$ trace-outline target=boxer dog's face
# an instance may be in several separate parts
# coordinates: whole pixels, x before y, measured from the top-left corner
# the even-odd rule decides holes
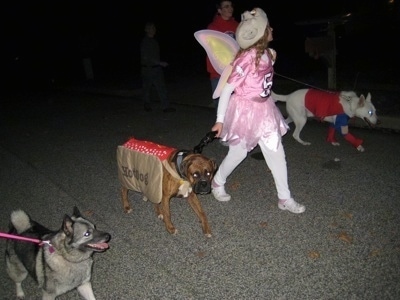
[[[215,161],[208,158],[201,154],[189,154],[183,159],[181,166],[181,173],[185,175],[188,179],[193,189],[193,192],[197,194],[207,194],[211,192],[211,182],[215,174],[217,167]]]

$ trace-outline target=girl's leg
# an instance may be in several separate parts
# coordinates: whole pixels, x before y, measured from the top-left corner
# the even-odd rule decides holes
[[[291,195],[288,185],[288,180],[286,158],[283,146],[281,142],[280,142],[276,151],[269,149],[265,140],[260,140],[259,145],[260,147],[266,162],[273,176],[279,200],[278,207],[283,210],[288,210],[294,213],[301,213],[305,211],[305,206],[302,205],[295,202]]]
[[[226,182],[227,178],[234,170],[247,156],[248,152],[244,145],[240,143],[236,145],[230,145],[228,153],[220,165],[216,174],[214,177],[212,185],[212,192],[215,198],[220,201],[229,201],[232,197],[226,193],[224,186]]]

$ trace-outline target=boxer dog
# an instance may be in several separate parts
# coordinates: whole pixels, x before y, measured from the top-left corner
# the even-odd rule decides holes
[[[295,128],[293,135],[294,139],[304,145],[310,145],[311,143],[301,139],[300,134],[307,121],[308,116],[317,118],[321,121],[325,121],[331,123],[328,130],[327,141],[336,146],[340,145],[336,140],[335,135],[335,131],[342,135],[344,139],[361,152],[365,150],[362,144],[364,141],[353,136],[348,129],[348,123],[350,118],[357,117],[362,119],[371,127],[378,123],[378,119],[375,108],[371,100],[371,95],[369,92],[366,98],[362,95],[358,97],[354,91],[342,91],[337,93],[322,91],[314,89],[299,89],[287,95],[280,95],[272,92],[272,98],[276,101],[286,102],[286,109],[288,116],[286,119],[287,124],[294,122]]]
[[[217,169],[216,162],[195,151],[183,150],[179,150],[150,142],[132,139],[123,146],[119,146],[117,155],[119,168],[119,178],[121,182],[121,192],[123,209],[125,213],[131,213],[132,209],[128,200],[128,194],[129,190],[133,190],[143,193],[144,199],[153,202],[156,214],[159,219],[163,220],[167,231],[171,234],[176,234],[177,230],[174,226],[171,220],[170,205],[170,201],[173,197],[186,198],[191,207],[201,222],[202,230],[206,237],[211,237],[211,230],[205,213],[198,198],[197,194],[207,194],[211,192],[211,182]],[[145,160],[154,160],[154,155],[159,155],[154,166],[145,166]],[[139,184],[131,184],[131,181],[135,176]],[[149,169],[155,169],[160,171],[153,172]],[[158,187],[160,191],[159,195],[156,194]],[[159,160],[163,160],[159,168]]]

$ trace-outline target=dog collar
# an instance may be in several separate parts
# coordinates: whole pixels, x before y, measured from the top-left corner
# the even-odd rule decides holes
[[[50,254],[54,253],[55,251],[54,247],[53,246],[50,242],[51,241],[43,241],[43,243],[47,248]]]
[[[182,162],[189,152],[185,150],[183,150],[178,152],[177,153],[175,158],[176,170],[177,172],[181,178],[186,179],[185,175],[184,177],[181,171],[181,166]]]

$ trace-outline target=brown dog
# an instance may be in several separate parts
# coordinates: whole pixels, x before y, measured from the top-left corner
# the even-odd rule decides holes
[[[132,139],[125,144],[118,147],[117,157],[119,168],[119,178],[122,186],[121,191],[123,208],[125,213],[131,213],[132,209],[129,203],[128,194],[129,190],[134,190],[143,193],[144,199],[153,202],[158,218],[164,221],[167,231],[172,234],[178,233],[171,220],[170,205],[170,200],[174,197],[185,197],[201,222],[203,232],[207,237],[211,237],[211,230],[205,213],[196,194],[206,194],[211,192],[211,182],[214,176],[216,169],[216,162],[210,159],[201,154],[190,151],[180,151],[150,142]],[[136,180],[135,184],[130,180]],[[141,153],[138,154],[139,149]]]

